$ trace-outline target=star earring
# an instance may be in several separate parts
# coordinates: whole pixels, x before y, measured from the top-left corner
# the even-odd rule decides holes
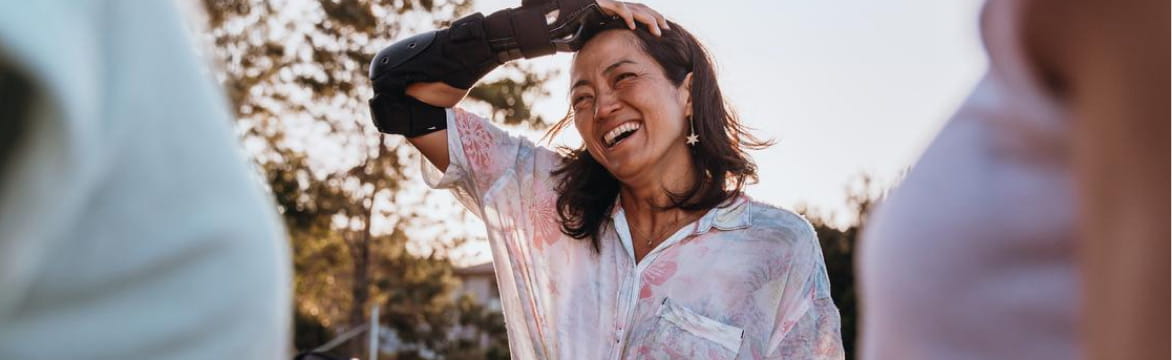
[[[695,132],[694,125],[694,120],[690,115],[688,118],[690,126],[690,131],[691,129],[690,135],[688,135],[686,139],[686,143],[691,146],[694,146],[695,144],[700,142],[699,137]]]

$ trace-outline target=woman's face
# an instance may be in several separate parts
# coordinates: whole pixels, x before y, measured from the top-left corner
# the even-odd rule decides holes
[[[610,30],[599,34],[590,40],[575,56],[571,70],[571,84],[570,97],[575,125],[591,155],[621,181],[643,176],[658,178],[683,169],[678,166],[690,166],[691,160],[684,138],[689,131],[688,118],[691,114],[690,93],[690,74],[678,87],[669,80],[658,63],[642,50],[637,37],[630,30]]]

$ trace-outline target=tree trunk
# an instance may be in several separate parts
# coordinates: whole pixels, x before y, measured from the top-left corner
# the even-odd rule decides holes
[[[353,277],[351,286],[352,300],[349,319],[350,328],[365,325],[365,310],[369,297],[369,265],[370,244],[369,225],[363,234],[355,234],[359,237],[352,248],[353,264]],[[359,336],[350,341],[350,356],[363,358],[362,353],[366,347],[366,336]]]

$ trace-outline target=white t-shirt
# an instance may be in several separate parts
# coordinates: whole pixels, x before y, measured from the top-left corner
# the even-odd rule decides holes
[[[204,72],[171,1],[93,1],[11,1],[0,5],[0,57],[34,83],[26,131],[4,164],[0,193],[0,359],[287,359],[291,310],[289,250],[271,199],[265,196],[232,135],[231,119],[221,94]]]
[[[862,356],[867,359],[1077,359],[1077,319],[1079,291],[1075,254],[1074,219],[1075,203],[1068,136],[1071,121],[1059,99],[1044,88],[1024,55],[1020,3],[1011,1],[989,1],[983,13],[982,32],[991,63],[988,73],[897,189],[877,210],[861,242]]]

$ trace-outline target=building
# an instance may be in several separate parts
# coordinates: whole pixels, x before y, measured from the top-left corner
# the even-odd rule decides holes
[[[493,263],[490,261],[481,264],[455,269],[454,275],[461,280],[461,289],[455,293],[457,297],[466,294],[472,296],[478,303],[483,304],[488,309],[492,311],[501,311],[500,295],[496,281]]]

